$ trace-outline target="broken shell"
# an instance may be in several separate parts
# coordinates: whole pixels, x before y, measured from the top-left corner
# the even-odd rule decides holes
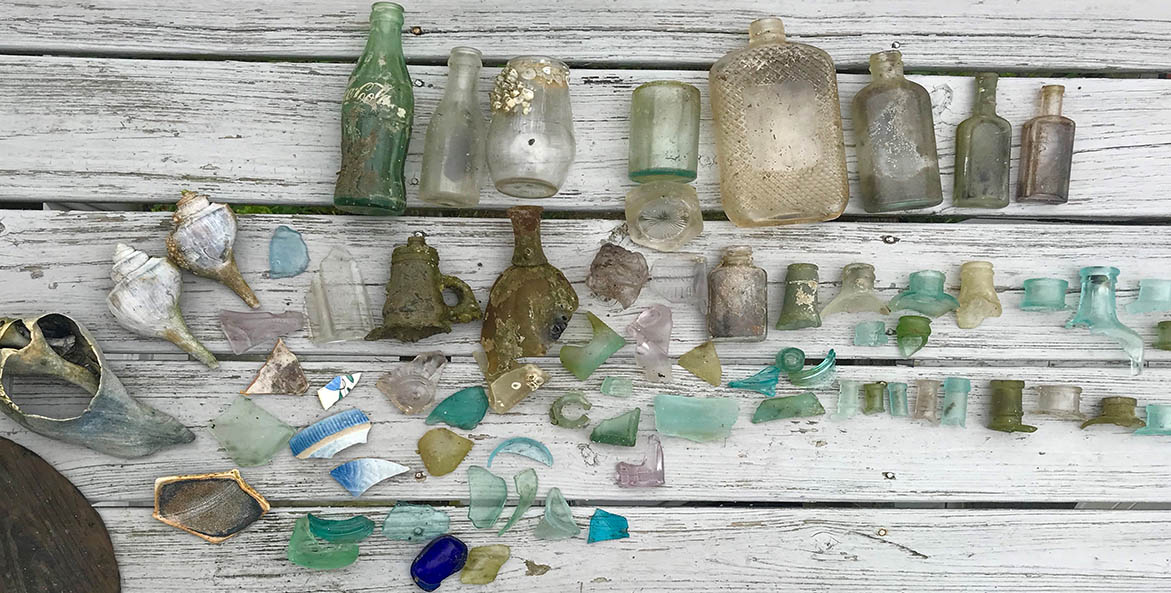
[[[242,531],[269,511],[270,505],[265,499],[243,480],[238,470],[234,469],[227,472],[166,477],[157,479],[155,483],[155,508],[153,516],[160,521],[214,543],[221,543]]]
[[[236,216],[228,205],[210,202],[208,196],[184,190],[172,218],[173,228],[166,241],[168,258],[180,267],[200,276],[217,280],[232,289],[252,308],[259,308],[259,301],[241,275],[234,258],[233,248],[237,230]]]

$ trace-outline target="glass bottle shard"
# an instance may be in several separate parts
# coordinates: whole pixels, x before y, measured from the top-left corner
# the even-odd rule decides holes
[[[645,183],[632,188],[625,197],[625,211],[628,233],[631,240],[640,245],[661,251],[676,251],[703,232],[703,221],[701,207],[695,188],[685,183],[664,180]]]
[[[603,420],[592,430],[590,437],[590,441],[620,446],[632,447],[636,444],[638,427],[641,413],[641,409],[637,407],[616,417]]]
[[[944,292],[945,275],[941,272],[933,270],[923,270],[911,273],[908,289],[900,293],[891,300],[889,307],[892,312],[903,310],[912,310],[933,318],[938,317],[959,307],[959,301],[954,297]]]
[[[916,315],[905,315],[900,317],[896,329],[896,340],[900,355],[905,358],[909,358],[927,345],[931,333],[930,318]]]
[[[647,444],[647,453],[641,463],[634,464],[623,461],[617,462],[615,475],[618,486],[624,488],[640,488],[661,486],[665,484],[665,467],[664,456],[660,439],[656,434],[648,435]]]
[[[1038,397],[1038,406],[1035,412],[1048,415],[1062,419],[1084,421],[1087,417],[1080,411],[1080,404],[1082,388],[1078,386],[1057,384],[1059,385],[1040,385],[1036,386]]]
[[[805,388],[810,388],[822,386],[830,383],[836,375],[836,352],[831,348],[827,353],[825,358],[818,364],[812,367],[789,373],[789,380],[795,386]]]
[[[316,570],[333,570],[347,566],[356,561],[359,553],[359,546],[352,542],[331,542],[312,535],[308,516],[303,516],[296,520],[286,551],[286,556],[289,561],[300,566]]]
[[[211,422],[211,430],[217,440],[236,464],[247,467],[264,465],[269,462],[276,453],[286,445],[295,431],[293,427],[285,423],[262,408],[249,398],[237,397],[228,408]]]
[[[373,533],[375,526],[373,521],[362,515],[358,515],[345,519],[326,519],[309,513],[306,517],[308,521],[310,533],[316,538],[333,543],[357,543],[367,538]]]
[[[993,264],[985,261],[969,261],[961,265],[961,287],[959,299],[960,306],[956,311],[957,326],[964,330],[978,327],[986,318],[1002,316],[1002,307],[996,292],[993,277]]]
[[[387,515],[382,526],[382,535],[390,540],[415,542],[420,541],[429,541],[447,532],[450,524],[450,518],[447,513],[428,505],[397,502]]]
[[[599,318],[591,312],[586,312],[593,332],[591,340],[586,346],[565,345],[561,347],[559,355],[562,365],[580,380],[585,380],[612,355],[625,345],[625,340]]]
[[[495,523],[502,512],[508,495],[507,485],[504,479],[493,474],[485,468],[478,466],[469,466],[467,479],[470,492],[468,518],[474,526],[481,529],[490,528]]]
[[[436,428],[428,431],[419,439],[417,450],[429,474],[436,476],[441,476],[452,472],[460,465],[472,448],[473,442],[445,428]]]
[[[777,354],[774,360],[775,366],[785,373],[790,373],[799,371],[804,367],[805,355],[803,351],[794,347],[786,347]]]
[[[886,304],[876,294],[874,288],[876,278],[873,265],[863,263],[851,263],[843,267],[841,275],[841,288],[838,294],[821,309],[820,315],[824,317],[840,313],[877,313],[883,315],[891,313]]]
[[[818,416],[825,414],[825,409],[812,392],[806,392],[795,396],[781,397],[771,397],[760,402],[751,420],[754,424],[789,418]]]
[[[1165,404],[1146,404],[1145,409],[1146,415],[1145,426],[1136,430],[1133,434],[1138,435],[1158,436],[1156,435],[1171,435],[1171,405]]]
[[[680,437],[697,442],[707,442],[728,437],[739,416],[739,407],[736,399],[715,397],[702,398],[673,395],[657,395],[654,400],[655,427],[660,435]]]
[[[860,407],[861,382],[852,380],[843,380],[839,380],[839,393],[836,413],[830,416],[832,420],[845,420],[854,417],[857,413]]]
[[[886,411],[885,404],[887,397],[886,390],[887,386],[887,382],[877,382],[873,383],[868,383],[863,385],[863,396],[862,413],[865,415],[871,415],[884,412]]]
[[[960,123],[956,130],[955,175],[953,197],[954,206],[962,208],[1003,208],[1009,204],[1010,196],[1009,170],[1012,132],[1009,122],[996,114],[996,90],[998,74],[985,72],[975,75],[976,91],[975,104],[972,116]]]
[[[506,440],[496,447],[489,456],[486,465],[490,468],[495,457],[499,454],[512,454],[526,457],[550,467],[554,466],[552,454],[544,444],[534,439],[526,437],[514,437]]]
[[[299,331],[304,326],[304,317],[300,312],[292,311],[277,314],[259,311],[242,312],[222,310],[217,314],[221,328],[233,353],[241,354],[272,339]]]
[[[553,487],[547,492],[544,508],[544,514],[533,533],[536,538],[542,540],[560,540],[574,537],[582,530],[574,521],[571,509],[558,487]]]
[[[714,339],[722,341],[761,341],[767,336],[767,273],[761,268],[753,265],[751,246],[739,245],[726,248],[720,264],[709,273],[708,290],[709,291],[707,317],[709,335]]]
[[[245,395],[279,394],[292,395],[302,395],[309,389],[309,382],[298,359],[287,347],[282,339],[278,338],[277,342],[265,363],[260,369],[251,383],[241,393]]]
[[[285,225],[280,225],[275,229],[269,245],[270,278],[277,279],[297,276],[306,270],[310,261],[308,248],[302,237],[301,233]]]
[[[628,520],[623,516],[608,512],[601,509],[596,509],[590,520],[587,543],[593,543],[610,540],[629,538],[628,525]]]
[[[550,407],[550,419],[552,424],[565,428],[574,429],[586,426],[591,418],[584,412],[592,409],[592,405],[580,391],[571,391],[559,397]],[[579,407],[584,411],[576,417],[570,418],[565,416],[563,409],[569,405],[574,405]]]
[[[366,442],[368,433],[371,427],[371,421],[364,413],[357,409],[350,409],[327,417],[297,432],[289,441],[290,449],[298,459],[315,458],[330,458],[336,453],[353,445]]]
[[[706,382],[714,386],[719,386],[722,378],[722,367],[714,343],[709,340],[680,356],[677,361],[679,365]]]
[[[360,380],[361,372],[348,375],[339,375],[330,380],[325,386],[317,390],[317,396],[323,409],[329,409],[340,400],[348,395]]]
[[[971,388],[970,379],[954,377],[947,377],[943,384],[943,403],[940,424],[966,427],[966,413],[969,393]]]
[[[1139,294],[1137,300],[1127,305],[1126,310],[1130,315],[1171,310],[1171,280],[1146,278],[1139,281]]]
[[[671,361],[669,357],[670,336],[672,328],[672,314],[670,309],[661,304],[655,304],[642,312],[627,328],[627,334],[635,341],[635,361],[643,370],[647,381],[666,382],[671,381]]]
[[[743,389],[757,392],[770,397],[774,396],[777,383],[779,379],[781,370],[776,366],[770,364],[760,371],[749,377],[729,382],[728,387],[736,389]]]
[[[1101,399],[1101,411],[1098,416],[1085,421],[1079,426],[1083,429],[1096,424],[1111,424],[1132,430],[1144,427],[1146,423],[1137,417],[1135,410],[1138,402],[1135,398],[1114,396]]]
[[[510,546],[499,544],[479,546],[470,549],[466,562],[460,574],[460,581],[464,584],[481,585],[493,582],[502,566],[510,557]]]
[[[1118,268],[1095,266],[1081,269],[1081,296],[1076,314],[1065,325],[1066,329],[1080,327],[1090,328],[1091,333],[1106,335],[1117,342],[1130,359],[1132,375],[1141,374],[1144,358],[1144,341],[1136,332],[1119,321],[1116,314],[1115,285],[1119,272]]]
[[[701,312],[706,312],[708,295],[706,258],[702,254],[688,253],[677,253],[659,257],[652,266],[649,284],[652,291],[672,303],[682,303],[695,304]]]
[[[630,397],[633,393],[633,381],[627,377],[610,376],[612,377],[605,377],[600,387],[600,391],[605,395],[616,397]]]
[[[1062,115],[1063,85],[1044,85],[1041,90],[1041,115],[1027,121],[1022,127],[1021,137],[1020,166],[1017,201],[1054,204],[1066,203],[1068,199],[1075,127],[1074,121]]]
[[[1067,309],[1066,299],[1069,283],[1065,279],[1049,278],[1032,278],[1024,281],[1022,285],[1024,293],[1020,306],[1023,311],[1059,311]]]
[[[1013,380],[991,380],[990,385],[991,396],[990,417],[987,428],[1003,432],[1020,432],[1031,433],[1038,429],[1034,426],[1024,425],[1022,421],[1023,413],[1023,394],[1024,382]]]
[[[312,278],[306,300],[310,338],[315,344],[322,344],[363,339],[373,327],[367,294],[357,264],[346,249],[335,245],[321,262],[318,272]]]
[[[649,277],[648,267],[645,257],[640,253],[626,249],[613,243],[605,243],[600,247],[591,264],[586,280],[586,284],[593,294],[607,300],[617,301],[624,308],[631,306],[637,299]]]
[[[658,80],[641,84],[632,92],[629,143],[628,175],[631,180],[640,183],[668,180],[686,183],[696,179],[699,153],[700,109],[700,90],[693,85],[674,80]]]
[[[439,587],[443,580],[461,570],[465,566],[468,554],[468,547],[464,542],[452,535],[440,535],[423,547],[410,566],[410,574],[414,583],[421,589],[425,591],[434,591]]]
[[[500,375],[489,384],[488,394],[490,406],[494,412],[503,414],[508,411],[547,382],[550,376],[547,372],[533,364],[524,364]]]
[[[907,384],[900,382],[888,382],[887,386],[888,406],[891,416],[900,417],[905,417],[910,415],[908,406],[907,389]]]
[[[270,505],[265,499],[243,480],[238,470],[234,469],[227,472],[166,477],[156,479],[154,491],[154,518],[166,524],[197,536],[213,543],[221,543],[242,531],[269,511]]]
[[[534,502],[538,489],[538,476],[535,470],[530,467],[512,476],[518,496],[518,500],[513,513],[504,526],[498,531],[497,536],[502,535],[514,526],[519,521]]]
[[[401,474],[410,471],[410,468],[388,460],[373,458],[359,458],[337,466],[330,471],[330,475],[354,497],[359,497],[367,490],[379,482]]]
[[[918,379],[916,382],[916,397],[914,409],[912,413],[912,418],[918,420],[925,420],[931,423],[939,423],[938,406],[939,391],[942,385],[940,381],[924,379]]]
[[[1156,337],[1153,345],[1156,349],[1163,350],[1171,350],[1171,321],[1161,321],[1156,324]]]
[[[400,364],[391,371],[381,376],[376,383],[377,389],[404,414],[418,414],[427,408],[434,399],[441,374],[447,363],[447,359],[442,352],[434,351],[417,355],[411,362]]]
[[[453,47],[449,52],[447,82],[444,93],[427,126],[419,182],[419,196],[422,201],[449,207],[474,207],[479,203],[482,170],[484,165],[487,125],[476,93],[482,64],[482,55],[479,50],[469,47]]]
[[[430,412],[425,421],[426,425],[432,425],[442,422],[454,427],[470,430],[478,425],[485,415],[489,406],[488,400],[485,390],[479,386],[475,386],[462,389],[454,393],[443,400]]]
[[[818,266],[807,263],[794,263],[787,266],[781,312],[775,327],[779,330],[793,330],[821,326],[821,320],[818,310]]]
[[[855,326],[854,339],[854,345],[864,347],[873,347],[885,345],[889,342],[889,338],[886,333],[886,325],[884,321],[876,320],[877,321],[861,322]]]

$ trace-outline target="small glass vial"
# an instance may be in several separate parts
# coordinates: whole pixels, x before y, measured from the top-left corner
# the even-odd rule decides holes
[[[448,61],[449,71],[445,92],[428,125],[425,139],[419,190],[420,199],[426,202],[452,207],[470,207],[478,204],[480,196],[480,178],[484,156],[484,145],[487,125],[476,98],[478,76],[482,66],[480,51],[467,47],[456,47],[451,50]]]
[[[569,66],[558,60],[541,56],[525,56],[511,59],[496,78],[490,97],[492,116],[487,139],[487,164],[496,189],[507,195],[524,198],[545,198],[557,193],[564,181],[575,156],[575,142],[568,84],[569,80]]]
[[[1017,201],[1056,204],[1067,203],[1068,197],[1075,127],[1074,121],[1061,115],[1064,89],[1063,85],[1046,85],[1041,88],[1042,102],[1041,115],[1026,122],[1022,127],[1021,160]]]
[[[872,81],[857,94],[852,103],[853,121],[856,137],[860,187],[864,210],[871,213],[916,209],[939,205],[943,201],[930,94],[923,87],[905,78],[901,52],[891,50],[870,55]]]
[[[697,178],[700,111],[700,92],[695,86],[672,80],[646,82],[634,90],[632,97],[628,168],[629,178],[638,183],[657,181],[673,181],[687,183]]]
[[[721,262],[709,275],[708,286],[709,290],[708,325],[710,336],[716,341],[762,341],[767,335],[767,276],[764,270],[753,265],[751,246],[733,246],[726,248]]]
[[[689,184],[671,181],[655,181],[636,186],[627,194],[625,211],[629,236],[635,243],[661,251],[675,251],[702,232],[703,227],[702,214],[696,190]]]
[[[995,73],[981,73],[976,75],[976,97],[973,115],[959,124],[956,130],[956,155],[953,203],[957,207],[980,208],[1002,208],[1008,205],[1010,200],[1010,183],[1009,178],[1011,139],[1011,124],[996,114],[996,89],[998,77]]]

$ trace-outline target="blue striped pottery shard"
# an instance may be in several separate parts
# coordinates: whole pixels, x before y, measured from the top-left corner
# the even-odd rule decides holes
[[[328,409],[350,393],[361,378],[361,373],[355,373],[350,375],[339,375],[332,379],[328,384],[317,391],[317,396],[323,408]]]
[[[628,520],[623,516],[608,512],[601,509],[596,509],[590,520],[587,543],[592,543],[609,540],[629,538],[629,529]]]
[[[366,442],[368,433],[371,427],[371,420],[359,409],[350,409],[325,418],[305,428],[293,435],[289,443],[292,452],[298,459],[315,458],[330,458],[338,452],[350,446]]]
[[[429,541],[447,532],[450,524],[450,517],[446,512],[427,505],[417,505],[398,501],[388,513],[382,527],[382,535],[388,539],[398,541]]]
[[[553,457],[550,451],[543,443],[527,437],[514,437],[503,442],[494,449],[489,456],[486,465],[491,468],[493,460],[498,454],[505,453],[527,457],[551,467],[553,466]]]
[[[360,458],[335,467],[330,471],[330,475],[350,493],[355,498],[360,496],[368,489],[379,482],[409,471],[408,467],[391,461],[374,458]]]

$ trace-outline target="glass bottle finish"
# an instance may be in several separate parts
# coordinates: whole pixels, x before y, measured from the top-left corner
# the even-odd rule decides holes
[[[938,205],[943,201],[930,94],[923,87],[905,78],[901,52],[891,50],[870,55],[872,81],[855,96],[852,104],[853,122],[856,135],[860,187],[864,210],[873,213],[923,208]]]
[[[478,76],[482,66],[480,51],[467,47],[456,47],[451,50],[448,62],[449,69],[447,87],[427,127],[419,186],[419,196],[422,201],[450,207],[468,207],[478,204],[480,196],[480,178],[484,157],[484,147],[487,125],[476,98]]]
[[[959,124],[956,131],[956,155],[953,199],[955,207],[1002,208],[1008,205],[1010,200],[1010,184],[1009,179],[1011,136],[1011,124],[996,114],[996,89],[998,77],[995,73],[981,73],[976,75],[976,97],[973,115]]]
[[[753,265],[751,246],[734,246],[726,249],[721,263],[710,273],[708,283],[709,291],[708,326],[711,337],[717,341],[761,341],[767,336],[767,279],[765,270]]]
[[[1061,115],[1064,85],[1046,85],[1041,88],[1042,102],[1041,115],[1026,122],[1022,127],[1021,160],[1017,201],[1058,204],[1067,202],[1072,158],[1075,127],[1074,121]]]
[[[568,84],[569,80],[569,67],[559,60],[541,56],[526,56],[511,59],[498,76],[490,96],[492,113],[487,140],[487,164],[497,191],[511,196],[525,198],[546,198],[557,193],[564,181],[575,156],[575,142]]]
[[[632,97],[628,168],[629,179],[639,183],[666,181],[689,182],[697,178],[700,107],[700,92],[695,86],[677,81],[662,80],[645,83],[634,90]]]
[[[399,215],[405,208],[404,166],[413,123],[414,105],[413,85],[407,70],[401,42],[401,29],[403,22],[403,7],[392,2],[375,2],[370,19],[371,31],[364,51],[351,75],[342,103],[341,166],[335,188],[334,205],[349,213],[376,215]]]
[[[716,62],[708,74],[720,172],[720,189],[723,206],[728,218],[738,226],[759,226],[822,221],[837,218],[847,205],[849,195],[836,74],[832,60],[826,52],[809,45],[786,42],[782,21],[774,17],[754,21],[749,28],[749,47],[731,52]]]

